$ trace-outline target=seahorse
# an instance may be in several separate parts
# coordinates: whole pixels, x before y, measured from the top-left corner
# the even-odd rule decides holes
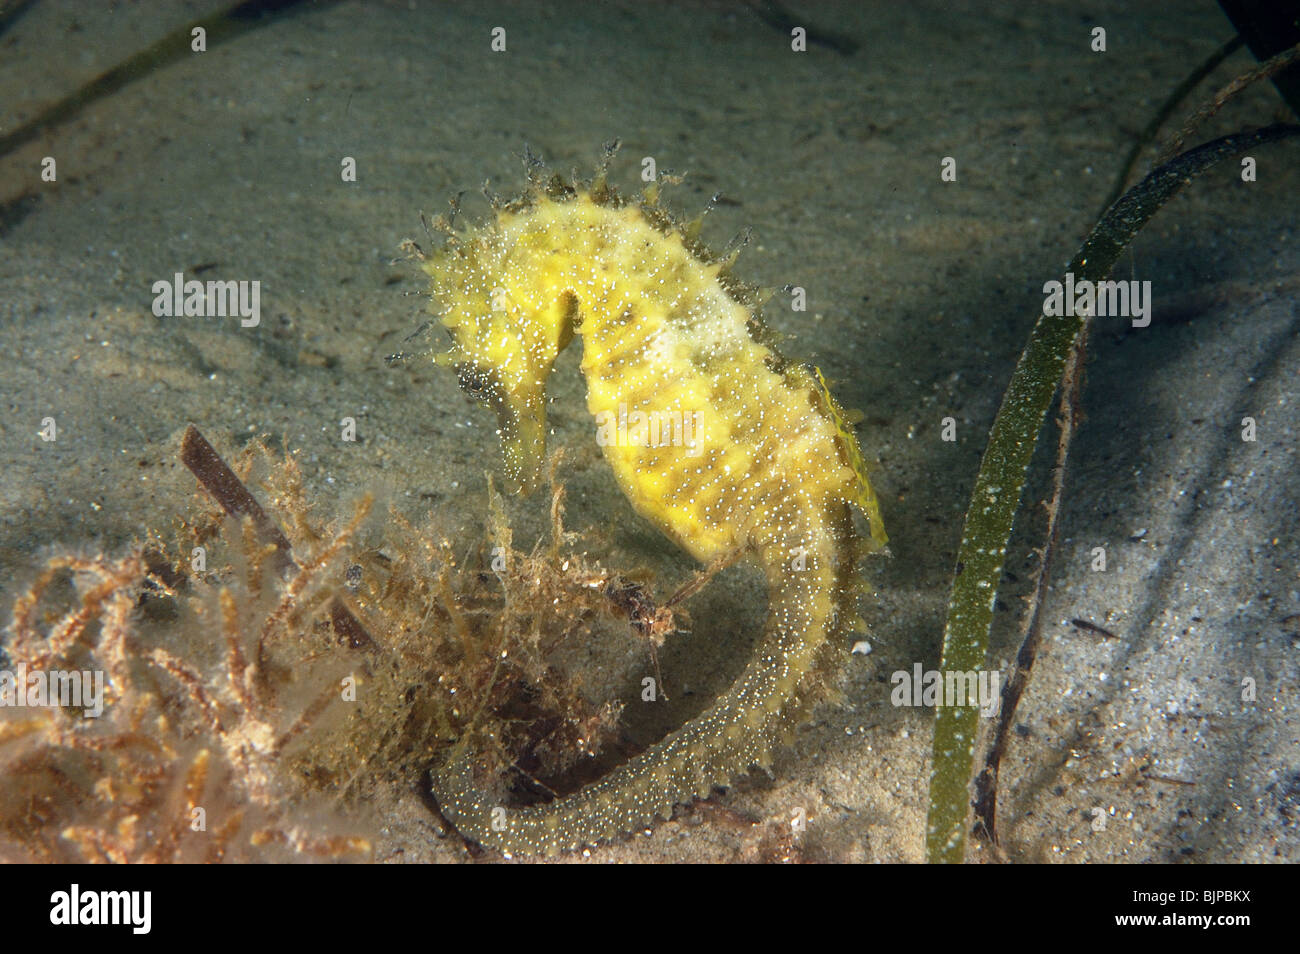
[[[886,546],[879,508],[848,416],[830,394],[820,372],[782,357],[760,320],[761,293],[731,276],[737,253],[715,256],[699,240],[700,220],[682,225],[662,206],[657,182],[629,201],[608,184],[604,163],[588,182],[543,173],[535,160],[528,162],[530,187],[518,200],[494,202],[494,217],[463,232],[441,222],[450,240],[424,259],[434,310],[452,337],[452,347],[435,360],[456,370],[463,388],[497,414],[507,474],[515,489],[526,492],[538,484],[545,448],[547,382],[558,354],[576,337],[581,340],[588,409],[604,430],[603,453],[632,507],[705,566],[735,558],[758,562],[770,593],[767,623],[755,655],[731,687],[699,715],[590,785],[545,804],[509,809],[495,804],[475,783],[473,756],[461,746],[434,777],[433,793],[444,815],[466,837],[512,856],[556,854],[595,845],[669,817],[675,804],[704,796],[755,765],[768,769],[772,751],[818,698],[840,637],[864,626],[853,605],[864,584],[856,569],[862,554]],[[623,427],[627,420],[672,422],[660,429]],[[870,523],[868,537],[855,529],[853,507]]]

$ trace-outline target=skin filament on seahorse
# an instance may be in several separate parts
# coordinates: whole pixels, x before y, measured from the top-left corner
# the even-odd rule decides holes
[[[703,712],[635,757],[570,796],[524,808],[499,806],[476,786],[473,755],[460,746],[433,779],[434,794],[445,816],[468,838],[511,855],[554,855],[636,831],[755,765],[769,767],[772,749],[815,704],[842,639],[863,625],[853,608],[862,583],[856,569],[859,556],[886,543],[877,506],[852,429],[818,373],[783,357],[763,339],[756,293],[729,276],[735,257],[716,259],[695,239],[698,223],[681,228],[658,205],[653,185],[638,202],[623,200],[599,175],[590,185],[537,179],[525,197],[497,208],[494,221],[453,238],[424,261],[436,307],[454,343],[437,361],[455,368],[465,389],[497,412],[508,477],[519,491],[537,485],[545,448],[546,383],[557,355],[575,336],[581,339],[589,409],[598,423],[656,420],[664,427],[640,431],[641,439],[600,441],[617,482],[634,509],[706,566],[735,553],[761,566],[769,589],[768,619],[758,650],[734,684]],[[870,539],[854,529],[855,506],[870,521]]]

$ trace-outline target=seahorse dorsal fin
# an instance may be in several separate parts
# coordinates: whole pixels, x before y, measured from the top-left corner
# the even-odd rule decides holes
[[[811,370],[816,393],[824,410],[836,428],[839,445],[848,465],[855,473],[856,497],[854,501],[869,522],[871,537],[878,548],[884,548],[888,541],[881,516],[878,499],[867,475],[867,468],[850,421],[851,415],[842,408],[831,394],[821,370],[814,366]]]

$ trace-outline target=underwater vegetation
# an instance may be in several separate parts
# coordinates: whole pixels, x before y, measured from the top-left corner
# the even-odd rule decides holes
[[[996,813],[999,762],[1017,704],[1028,683],[1040,639],[1040,604],[1049,577],[1070,445],[1079,421],[1079,403],[1091,315],[1087,311],[1068,316],[1048,315],[1046,309],[1035,324],[1007,388],[990,432],[965,518],[948,606],[941,663],[946,670],[963,671],[987,665],[989,635],[1008,542],[1024,490],[1030,462],[1054,396],[1061,392],[1058,442],[1047,533],[1041,549],[1035,589],[1015,665],[1001,693],[1001,712],[991,740],[979,738],[977,709],[970,707],[937,708],[927,824],[927,854],[932,863],[959,863],[965,860],[968,828],[988,843],[997,847]],[[1222,137],[1174,155],[1202,122],[1248,85],[1279,73],[1300,59],[1299,43],[1237,78],[1190,117],[1164,150],[1165,160],[1107,208],[1067,267],[1066,274],[1089,282],[1106,278],[1129,243],[1170,198],[1218,162],[1243,155],[1257,147],[1300,135],[1300,125],[1278,124]],[[1228,43],[1179,87],[1143,135],[1153,141],[1163,118],[1234,44]],[[1116,194],[1121,190],[1142,145],[1141,141],[1120,173]],[[975,771],[975,752],[982,742],[986,753],[983,765]]]
[[[314,517],[294,455],[275,456],[260,440],[245,446],[229,469],[193,427],[182,437],[180,454],[204,486],[172,528],[151,533],[124,555],[54,553],[16,601],[4,645],[10,668],[104,671],[106,699],[98,719],[61,706],[0,710],[0,858],[7,860],[147,862],[374,858],[375,822],[366,801],[385,786],[412,791],[455,738],[474,738],[495,792],[527,798],[531,777],[556,778],[601,751],[615,732],[619,707],[584,697],[580,679],[555,664],[557,648],[602,626],[629,639],[660,640],[674,628],[674,615],[645,588],[571,551],[574,536],[562,530],[562,490],[553,487],[551,539],[528,552],[516,550],[500,498],[492,492],[488,536],[462,554],[434,526],[414,526],[397,513],[378,520],[365,496],[328,523]],[[264,514],[244,484],[259,488],[270,509]],[[229,512],[250,501],[256,512]]]

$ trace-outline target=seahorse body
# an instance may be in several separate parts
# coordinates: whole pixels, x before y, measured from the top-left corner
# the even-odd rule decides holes
[[[808,707],[833,640],[861,624],[851,605],[860,583],[855,567],[860,553],[885,544],[878,508],[855,438],[817,372],[787,361],[762,338],[754,294],[729,277],[731,262],[715,259],[693,238],[697,227],[677,227],[649,190],[639,203],[626,202],[602,181],[573,187],[555,177],[497,213],[495,222],[454,240],[424,263],[454,347],[438,361],[455,366],[465,387],[497,411],[508,474],[524,491],[536,484],[544,451],[546,381],[558,352],[576,335],[581,338],[589,408],[603,430],[603,451],[621,488],[635,509],[704,564],[733,553],[752,558],[764,569],[769,588],[769,618],[759,650],[732,687],[702,713],[636,757],[574,794],[543,805],[499,811],[475,785],[470,754],[460,751],[433,784],[442,811],[465,835],[509,854],[555,854],[641,828],[755,764],[768,766],[771,747]],[[869,518],[874,547],[854,531],[852,504]]]

